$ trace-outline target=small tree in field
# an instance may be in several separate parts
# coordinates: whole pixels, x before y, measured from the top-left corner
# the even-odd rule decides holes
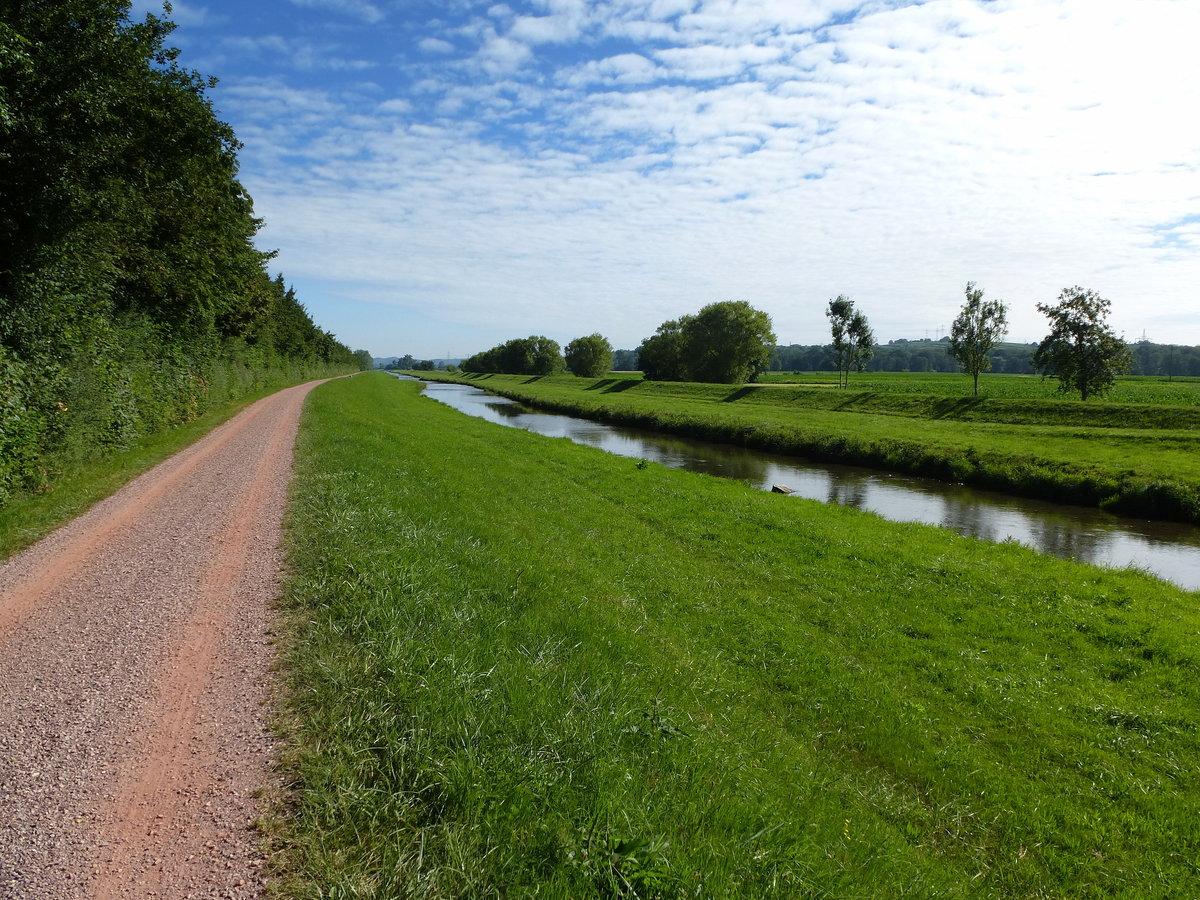
[[[1131,361],[1129,347],[1105,323],[1112,304],[1092,291],[1076,286],[1062,290],[1055,306],[1038,303],[1036,308],[1050,318],[1052,329],[1036,349],[1033,356],[1034,368],[1046,375],[1055,375],[1060,379],[1059,392],[1079,391],[1083,400],[1111,389],[1118,374],[1128,371]]]
[[[566,364],[573,374],[580,377],[598,377],[608,371],[612,362],[612,348],[610,342],[600,334],[596,333],[588,336],[577,338],[568,343],[565,349]]]
[[[979,375],[991,368],[990,352],[1007,332],[1007,306],[1002,300],[983,301],[983,289],[976,289],[974,282],[968,282],[965,289],[966,302],[952,325],[949,346],[949,352],[973,378],[973,392],[977,397],[979,390]]]
[[[826,314],[830,321],[832,338],[832,349],[839,374],[839,387],[848,387],[849,373],[852,368],[861,370],[874,353],[874,337],[865,315],[854,307],[854,302],[842,295],[829,301]]]

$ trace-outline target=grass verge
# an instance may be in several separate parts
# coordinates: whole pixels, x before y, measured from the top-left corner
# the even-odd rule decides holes
[[[280,389],[279,384],[251,395],[227,402],[186,424],[139,438],[129,447],[86,459],[60,462],[53,482],[41,491],[16,495],[0,507],[0,559],[22,550],[116,491],[139,475],[188,446],[254,402]]]
[[[298,897],[1179,897],[1200,892],[1200,807],[1196,597],[1135,572],[1108,572],[831,506],[780,497],[473,420],[418,396],[419,386],[378,374],[330,383],[311,394],[302,426],[287,530],[290,556],[286,774],[293,791],[280,837],[278,893]]]

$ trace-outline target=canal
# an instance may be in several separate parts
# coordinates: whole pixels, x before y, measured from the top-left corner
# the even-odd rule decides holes
[[[803,459],[602,423],[576,417],[542,412],[470,385],[426,383],[425,394],[460,411],[496,423],[552,437],[562,437],[615,454],[715,476],[737,479],[763,491],[779,485],[792,489],[791,495],[856,507],[895,521],[934,524],[967,536],[993,541],[1014,540],[1048,554],[1109,567],[1136,567],[1190,590],[1200,590],[1200,528],[1191,525],[1121,517],[1091,508],[1059,505],[925,479],[856,467],[807,462]]]

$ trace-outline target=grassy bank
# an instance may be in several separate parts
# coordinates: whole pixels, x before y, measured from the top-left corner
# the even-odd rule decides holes
[[[563,412],[821,460],[860,464],[1053,500],[1166,519],[1200,522],[1200,409],[1163,403],[1088,403],[1036,398],[952,398],[921,391],[838,391],[831,388],[765,385],[730,386],[637,381],[626,379],[530,378],[526,376],[453,376],[422,373],[426,376],[469,381],[504,395]]]
[[[474,420],[418,396],[418,385],[371,375],[327,384],[311,395],[302,427],[288,532],[292,569],[286,661],[291,744],[285,768],[295,793],[281,836],[281,893],[301,897],[1174,897],[1200,891],[1196,724],[1200,690],[1194,646],[1200,618],[1193,596],[1136,573],[1108,573],[1037,555],[1018,546],[980,544],[931,528],[891,524],[851,510],[775,496]]]
[[[52,461],[55,467],[53,480],[39,490],[11,494],[0,508],[0,560],[25,548],[111,494],[142,473],[186,447],[258,399],[290,384],[284,378],[277,378],[237,399],[224,402],[186,424],[157,431],[137,438],[127,448],[99,450],[80,458],[59,458]]]

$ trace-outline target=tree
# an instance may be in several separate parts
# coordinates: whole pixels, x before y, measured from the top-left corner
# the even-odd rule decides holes
[[[826,314],[830,321],[832,338],[832,349],[839,374],[839,387],[848,387],[849,373],[852,368],[861,370],[873,355],[874,336],[865,315],[854,307],[854,302],[842,295],[829,301]]]
[[[556,341],[543,336],[532,336],[528,339],[530,350],[530,369],[528,374],[543,375],[561,374],[565,369],[565,363],[560,346]]]
[[[1116,375],[1127,372],[1133,359],[1129,347],[1105,324],[1112,304],[1092,291],[1076,286],[1063,289],[1055,306],[1039,303],[1036,308],[1051,320],[1051,332],[1039,344],[1033,355],[1034,368],[1046,375],[1056,375],[1059,379],[1059,392],[1079,391],[1083,400],[1108,391],[1115,383]]]
[[[684,349],[684,333],[692,316],[684,316],[677,320],[670,320],[661,324],[654,335],[644,340],[638,349],[639,364],[647,380],[686,381],[691,377]]]
[[[558,343],[542,335],[510,340],[486,351],[475,354],[464,361],[462,367],[464,371],[476,373],[492,373],[548,375],[560,373],[566,367]]]
[[[983,301],[983,290],[976,288],[974,282],[968,282],[965,289],[966,302],[952,325],[948,351],[973,378],[973,394],[978,397],[980,373],[990,370],[992,364],[990,353],[1007,331],[1007,306],[1002,300]]]
[[[612,363],[613,352],[610,342],[597,332],[589,336],[573,339],[565,348],[566,365],[574,375],[581,377],[599,377],[609,370]]]
[[[747,301],[722,301],[707,305],[688,321],[684,334],[684,350],[692,380],[710,383],[738,384],[752,381],[768,367],[772,350],[776,340],[769,315],[752,307]]]
[[[696,314],[664,322],[653,336],[644,340],[638,351],[640,365],[647,379],[673,381],[696,381],[712,383],[744,383],[768,368],[775,340],[769,316],[744,301],[723,301],[707,305]]]
[[[366,371],[372,369],[374,364],[373,358],[369,351],[362,349],[354,351],[354,355],[361,371]]]

